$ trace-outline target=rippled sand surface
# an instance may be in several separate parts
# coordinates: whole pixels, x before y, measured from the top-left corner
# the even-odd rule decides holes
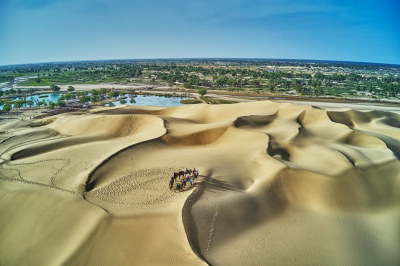
[[[199,264],[232,265],[400,265],[400,115],[389,112],[327,111],[307,106],[262,101],[229,105],[197,105],[167,108],[145,107],[123,107],[95,110],[85,113],[70,113],[42,119],[7,123],[3,121],[0,126],[0,265],[158,265],[162,264],[187,265]],[[167,182],[175,170],[186,168],[199,168],[200,177],[182,192],[170,191]]]

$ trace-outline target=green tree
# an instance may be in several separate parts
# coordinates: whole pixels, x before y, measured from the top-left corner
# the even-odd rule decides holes
[[[82,96],[80,98],[80,102],[82,103],[86,103],[90,101],[91,101],[91,97],[87,95]]]
[[[4,111],[8,113],[11,111],[12,107],[10,103],[6,103],[3,108]]]
[[[252,81],[253,84],[256,88],[260,88],[261,86],[261,81],[263,80],[257,79],[256,79]]]
[[[171,79],[170,79],[167,81],[169,86],[173,86],[175,82]]]
[[[65,107],[66,105],[65,101],[60,99],[59,98],[56,105],[58,105],[60,107]]]
[[[99,101],[99,95],[96,94],[92,94],[91,101],[92,102],[94,103]]]
[[[198,93],[203,97],[206,93],[207,95],[207,89],[205,88],[200,88],[198,91]]]
[[[22,107],[24,102],[23,100],[16,100],[18,101],[14,101],[13,104],[14,108],[17,108],[18,109]]]
[[[193,86],[186,82],[184,82],[183,85],[184,87],[189,89],[193,88]]]
[[[323,73],[319,72],[317,72],[314,76],[315,79],[319,80],[323,80],[325,77]]]
[[[76,89],[72,86],[68,86],[68,89],[66,89],[70,92],[76,91],[74,90]]]
[[[129,89],[128,94],[131,96],[135,95],[136,93],[135,89]]]
[[[65,98],[66,100],[70,100],[75,97],[74,96],[74,95],[70,93],[66,93],[68,94],[65,94]]]
[[[36,83],[41,83],[41,78],[40,77],[36,77],[35,79]]]
[[[317,86],[314,90],[314,94],[318,96],[321,96],[319,95],[323,94],[323,89],[321,87]]]
[[[59,86],[55,85],[51,85],[50,88],[53,92],[61,91],[60,90],[61,88]]]
[[[111,91],[109,92],[108,93],[108,99],[117,98],[119,96],[119,92],[117,91]]]

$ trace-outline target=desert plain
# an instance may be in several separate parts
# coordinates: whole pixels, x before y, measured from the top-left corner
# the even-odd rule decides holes
[[[0,265],[307,265],[400,265],[400,115],[392,112],[323,109],[305,105],[259,101],[226,105],[192,105],[168,108],[131,106],[102,108],[35,119],[0,121]],[[168,189],[168,182],[175,170],[198,168],[200,176],[181,192]]]

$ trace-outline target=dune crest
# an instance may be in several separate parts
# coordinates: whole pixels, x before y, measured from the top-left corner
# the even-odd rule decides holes
[[[139,264],[218,265],[303,264],[399,265],[400,227],[400,116],[384,112],[326,111],[310,107],[264,101],[226,105],[195,105],[169,108],[143,107],[106,108],[82,114],[64,114],[45,120],[0,125],[0,212],[0,265],[35,263],[41,265],[112,264],[126,265]],[[181,193],[168,190],[168,181],[175,170],[187,168],[200,168],[200,178]]]

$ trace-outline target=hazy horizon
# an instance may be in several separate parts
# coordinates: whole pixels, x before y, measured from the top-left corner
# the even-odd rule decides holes
[[[31,65],[42,64],[52,64],[75,63],[86,62],[119,61],[154,61],[158,60],[163,61],[172,61],[176,60],[179,61],[202,60],[208,60],[212,61],[217,60],[234,60],[232,61],[241,60],[251,60],[258,61],[256,60],[267,61],[274,61],[303,62],[309,62],[338,63],[359,64],[363,64],[384,65],[400,67],[400,64],[396,64],[377,62],[367,62],[353,61],[331,60],[308,59],[300,58],[239,58],[220,58],[216,57],[214,58],[200,57],[194,58],[196,57],[188,58],[125,58],[103,59],[74,60],[57,61],[37,62],[30,62],[18,64],[12,64],[0,65],[0,67],[15,66]]]
[[[174,0],[169,1],[119,0],[64,1],[58,0],[5,0],[0,2],[0,65],[11,65],[53,62],[101,60],[222,58],[245,59],[310,60],[358,62],[400,65],[400,3],[392,0],[346,1],[321,0],[317,1],[306,0],[296,1],[259,0],[255,1],[239,0],[201,0],[188,1]]]

